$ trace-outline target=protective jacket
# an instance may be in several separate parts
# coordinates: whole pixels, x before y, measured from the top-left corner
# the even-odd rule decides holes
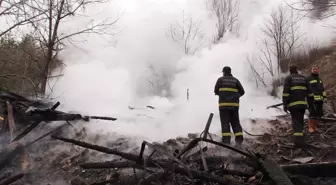
[[[311,92],[310,85],[307,79],[303,75],[297,74],[292,74],[285,78],[283,92],[283,102],[284,106],[288,108],[289,110],[294,109],[306,109],[308,104],[310,105],[312,102],[312,98],[313,94]]]
[[[312,75],[307,78],[309,82],[311,87],[311,91],[313,94],[313,98],[314,102],[322,102],[325,97],[326,97],[326,93],[323,86],[323,82],[320,78],[318,74],[310,74]]]
[[[245,94],[245,93],[244,89],[239,80],[232,76],[232,74],[227,74],[223,73],[225,74],[217,80],[214,90],[215,95],[219,95],[219,109],[239,110],[239,98]]]

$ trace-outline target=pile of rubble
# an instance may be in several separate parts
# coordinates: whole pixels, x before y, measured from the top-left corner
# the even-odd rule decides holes
[[[46,121],[63,121],[67,122],[75,120],[104,119],[115,121],[117,119],[113,118],[74,115],[54,110],[57,106],[48,109],[38,109],[25,114],[28,125],[21,125],[21,131],[15,137],[15,128],[21,124],[14,123],[14,118],[19,115],[12,109],[17,106],[17,101],[6,100],[7,114],[2,129],[5,139],[9,144],[3,147],[0,153],[0,184],[70,184],[74,185],[107,184],[222,184],[240,185],[245,184],[274,184],[278,185],[323,184],[331,184],[336,182],[335,163],[336,127],[328,123],[335,120],[332,118],[324,118],[318,128],[319,133],[306,136],[308,145],[304,148],[295,148],[291,142],[292,129],[286,117],[268,121],[271,126],[267,133],[260,134],[244,132],[251,137],[246,138],[244,146],[238,147],[219,143],[220,137],[208,132],[214,114],[210,114],[204,130],[201,134],[189,134],[187,138],[181,138],[171,139],[164,143],[151,143],[143,141],[141,146],[131,148],[126,138],[121,138],[102,146],[97,144],[102,140],[101,136],[95,136],[88,139],[88,134],[85,128],[78,129],[71,137],[65,128],[72,125],[67,123],[26,143],[29,133],[38,126],[37,122]],[[70,146],[65,150],[58,150],[65,145]],[[258,124],[259,120],[251,120],[252,124]],[[100,161],[104,158],[114,159],[109,161]],[[51,140],[41,139],[51,136]]]

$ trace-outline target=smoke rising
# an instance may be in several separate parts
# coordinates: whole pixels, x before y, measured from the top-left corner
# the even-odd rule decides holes
[[[240,2],[240,27],[239,38],[227,32],[221,42],[216,45],[212,43],[216,30],[215,17],[206,6],[204,0],[163,0],[159,1],[147,0],[125,0],[114,2],[103,7],[103,12],[97,18],[121,15],[116,25],[116,35],[110,36],[87,36],[85,43],[74,46],[69,45],[62,54],[67,66],[63,70],[64,76],[58,80],[53,89],[52,95],[62,102],[62,110],[73,110],[86,114],[108,116],[114,116],[119,119],[113,123],[101,121],[96,121],[87,125],[92,131],[101,132],[115,132],[119,134],[143,138],[150,140],[163,140],[193,132],[200,132],[203,128],[210,112],[215,114],[210,132],[220,133],[220,126],[217,103],[218,99],[214,94],[213,89],[217,78],[221,76],[221,69],[226,65],[231,67],[233,75],[240,80],[245,89],[246,93],[241,99],[240,114],[243,127],[249,131],[251,126],[249,119],[254,118],[267,118],[282,113],[276,110],[266,110],[266,106],[280,102],[282,100],[269,97],[267,88],[256,88],[251,71],[245,56],[258,53],[258,43],[265,35],[260,31],[266,18],[270,16],[270,11],[284,1],[278,0],[269,1],[263,0],[246,0]],[[193,55],[185,55],[183,46],[172,39],[169,30],[171,25],[177,22],[181,23],[183,12],[200,25],[200,29],[204,36],[199,38],[203,43],[201,48]],[[311,22],[307,19],[303,19],[300,23],[303,31],[311,38],[318,39],[323,44],[328,42],[331,31],[322,26],[321,22]],[[154,110],[145,108],[146,104],[154,106]],[[193,40],[191,47],[197,46],[198,42]],[[266,76],[266,82],[271,83],[271,78]],[[189,89],[189,100],[187,100],[187,89]],[[132,106],[137,109],[131,110],[127,107]],[[71,24],[78,24],[75,19]],[[257,68],[261,68],[260,64],[256,64]]]

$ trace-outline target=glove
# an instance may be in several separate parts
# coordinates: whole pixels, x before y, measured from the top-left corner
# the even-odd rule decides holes
[[[285,106],[284,104],[283,109],[287,114],[288,112],[288,110],[286,105]]]

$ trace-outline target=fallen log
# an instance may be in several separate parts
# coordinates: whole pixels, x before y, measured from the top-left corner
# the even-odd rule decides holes
[[[319,177],[336,177],[336,162],[326,162],[322,163],[313,163],[297,164],[281,165],[281,167],[285,172],[297,175],[302,175],[314,178]]]

